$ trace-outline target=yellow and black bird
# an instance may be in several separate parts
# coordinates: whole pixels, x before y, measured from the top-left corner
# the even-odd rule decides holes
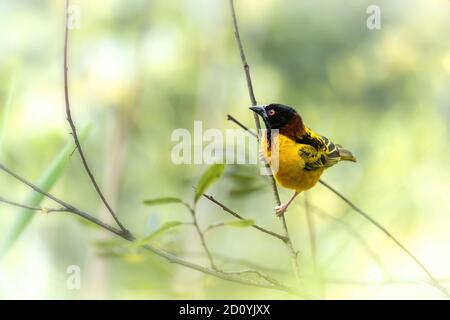
[[[261,151],[266,161],[270,165],[276,181],[282,186],[286,188],[295,190],[294,194],[288,202],[274,208],[277,215],[283,215],[286,210],[298,194],[311,188],[318,182],[324,170],[343,160],[356,162],[356,159],[351,152],[345,149],[341,146],[332,142],[327,138],[316,133],[304,125],[302,118],[294,109],[288,106],[280,104],[270,104],[266,105],[260,105],[249,108],[263,118],[266,128],[266,134],[261,137]]]

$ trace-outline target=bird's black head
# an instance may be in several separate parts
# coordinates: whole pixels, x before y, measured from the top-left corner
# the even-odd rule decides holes
[[[300,118],[299,114],[292,108],[288,106],[280,104],[270,104],[266,105],[258,105],[249,108],[262,117],[266,125],[267,129],[280,129],[293,120],[296,120],[296,118]]]

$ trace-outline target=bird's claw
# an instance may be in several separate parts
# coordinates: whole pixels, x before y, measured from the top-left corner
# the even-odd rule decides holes
[[[265,162],[266,161],[264,156],[262,152],[260,150],[258,154],[259,159],[261,162]]]
[[[281,216],[283,216],[287,209],[287,205],[286,204],[282,204],[280,205],[275,207],[274,210],[276,215],[280,217]]]

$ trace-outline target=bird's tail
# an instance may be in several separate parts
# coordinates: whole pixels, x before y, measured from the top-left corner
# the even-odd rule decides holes
[[[341,159],[341,160],[348,161],[356,162],[357,161],[356,159],[350,151],[344,148],[340,145],[336,145],[337,149],[338,149],[339,155]]]

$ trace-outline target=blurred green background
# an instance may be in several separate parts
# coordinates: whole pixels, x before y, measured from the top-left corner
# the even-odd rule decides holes
[[[256,96],[260,103],[280,102],[296,107],[310,127],[351,149],[358,158],[358,164],[343,163],[327,171],[323,177],[396,235],[450,289],[450,200],[449,142],[450,134],[450,4],[447,0],[425,1],[314,1],[236,0],[236,7],[248,60],[251,64]],[[69,51],[71,101],[77,127],[91,126],[84,147],[93,169],[108,198],[125,224],[141,238],[168,220],[190,221],[190,215],[179,205],[145,207],[142,200],[168,195],[192,201],[193,187],[207,166],[172,164],[170,135],[175,128],[193,129],[193,120],[203,120],[203,128],[236,128],[225,116],[232,114],[247,125],[253,126],[246,85],[233,35],[228,0],[103,0],[72,2],[81,8],[81,29],[71,31]],[[296,298],[288,294],[229,283],[169,263],[156,256],[137,250],[129,252],[105,245],[118,239],[99,229],[89,227],[67,214],[37,214],[11,249],[0,259],[0,298],[156,298],[167,299]],[[0,0],[0,162],[31,180],[36,182],[70,138],[64,112],[62,65],[63,57],[64,1],[28,0]],[[304,290],[317,297],[345,299],[443,298],[442,293],[428,284],[426,274],[390,240],[320,185],[306,193],[317,246],[313,254],[302,195],[286,216],[295,245],[299,250]],[[228,269],[258,268],[289,284],[294,285],[288,252],[282,243],[249,228],[220,228],[208,233],[207,240],[220,267]],[[258,175],[257,166],[230,166],[210,193],[246,217],[269,229],[281,232],[281,225],[272,213],[273,199],[269,185]],[[51,192],[105,220],[112,221],[96,196],[76,154],[72,155]],[[179,227],[162,236],[152,243],[190,261],[208,265],[193,227]],[[21,202],[30,194],[29,190],[3,174],[0,178],[0,196]],[[201,227],[231,218],[206,200],[201,200],[198,210]],[[19,210],[0,203],[0,242],[12,231]],[[366,8],[372,3],[381,6],[381,30],[368,30]],[[68,265],[81,266],[81,289],[69,290],[66,284]],[[292,192],[281,190],[282,199],[286,201]]]

